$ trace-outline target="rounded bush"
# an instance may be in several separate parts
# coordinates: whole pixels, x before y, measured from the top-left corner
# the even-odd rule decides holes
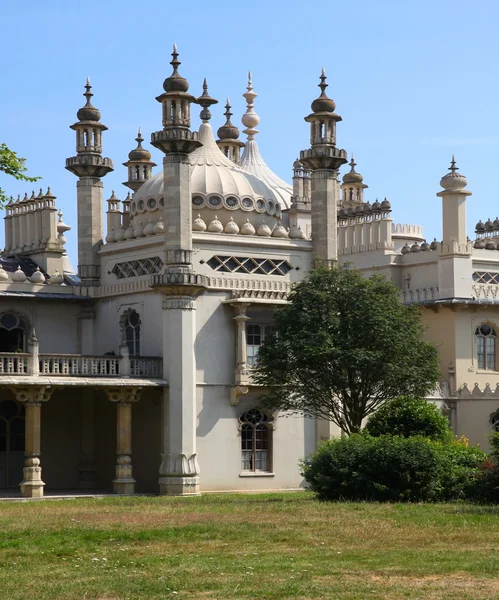
[[[376,437],[384,435],[389,435],[407,437],[418,436],[428,438],[435,441],[448,442],[452,441],[452,433],[447,419],[436,406],[423,399],[405,396],[401,396],[385,403],[369,418],[364,431],[371,436]]]
[[[433,442],[436,451],[439,464],[438,486],[435,499],[439,501],[466,500],[479,500],[479,484],[483,467],[486,460],[486,454],[477,447],[470,447],[460,439],[449,443]]]
[[[331,440],[323,444],[317,451],[303,463],[303,473],[312,490],[316,492],[319,499],[326,500],[367,500],[401,502],[406,501],[428,501],[433,499],[438,488],[439,464],[436,449],[428,439],[385,436],[375,437],[357,434],[347,438]]]

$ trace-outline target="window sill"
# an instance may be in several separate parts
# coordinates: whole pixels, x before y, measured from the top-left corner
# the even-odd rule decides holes
[[[274,477],[276,473],[270,472],[241,472],[238,477]]]

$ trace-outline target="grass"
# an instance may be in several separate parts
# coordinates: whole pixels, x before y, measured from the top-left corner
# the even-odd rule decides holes
[[[66,500],[0,504],[0,598],[14,600],[132,600],[174,598],[205,599],[267,599],[402,600],[497,600],[499,596],[499,508],[468,505],[404,505],[349,503],[328,504],[317,502],[309,492],[248,495],[210,495],[193,499],[144,497]]]

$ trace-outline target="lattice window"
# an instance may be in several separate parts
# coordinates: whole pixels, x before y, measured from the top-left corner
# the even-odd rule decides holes
[[[485,323],[476,328],[475,335],[477,350],[477,354],[478,368],[486,370],[496,370],[497,358],[496,354],[497,336],[495,329],[488,324]]]
[[[251,472],[269,472],[271,469],[271,459],[272,423],[273,419],[264,413],[257,409],[251,409],[243,414],[239,419],[241,435],[241,465],[242,471]]]
[[[499,272],[474,272],[472,278],[477,283],[488,284],[499,285]]]
[[[116,263],[111,272],[116,275],[118,279],[154,274],[161,272],[163,266],[163,262],[160,257],[154,257],[150,258],[146,258],[133,261],[129,261],[122,263]]]
[[[247,257],[219,256],[214,256],[206,263],[214,270],[220,272],[272,275],[284,276],[293,268],[287,261],[279,259],[271,259]]]

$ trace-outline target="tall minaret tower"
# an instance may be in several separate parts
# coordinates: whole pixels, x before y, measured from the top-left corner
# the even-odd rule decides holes
[[[324,69],[322,69],[319,86],[321,90],[321,96],[312,102],[311,108],[313,112],[304,119],[310,123],[310,134],[311,148],[300,152],[300,162],[311,171],[311,216],[313,249],[315,256],[323,266],[332,266],[337,259],[337,208],[339,197],[339,188],[337,179],[339,167],[347,162],[347,151],[336,148],[336,122],[343,120],[334,111],[336,106],[334,101],[326,96],[326,90],[327,84]]]
[[[165,92],[156,98],[162,105],[163,129],[152,134],[151,143],[166,154],[163,160],[164,180],[165,266],[163,273],[152,276],[151,286],[161,292],[165,297],[162,303],[163,313],[163,354],[164,376],[170,382],[163,395],[163,458],[160,468],[160,493],[171,495],[191,495],[199,493],[199,468],[196,447],[197,408],[196,403],[196,367],[194,349],[196,334],[195,316],[196,310],[196,298],[206,285],[206,277],[194,273],[192,262],[192,208],[189,154],[201,146],[196,133],[190,130],[190,105],[197,100],[188,93],[189,82],[178,73],[179,64],[177,50],[174,44],[171,63],[174,73],[163,82]],[[205,112],[214,100],[208,97],[207,86],[203,95]]]
[[[94,286],[99,284],[100,268],[98,252],[103,240],[104,231],[103,224],[103,185],[101,178],[113,170],[113,164],[110,158],[102,158],[102,132],[108,128],[100,122],[101,112],[91,104],[91,85],[87,77],[85,97],[87,103],[77,113],[78,122],[70,126],[76,133],[76,156],[66,159],[66,169],[79,177],[77,185],[78,239],[78,274],[84,285]]]

